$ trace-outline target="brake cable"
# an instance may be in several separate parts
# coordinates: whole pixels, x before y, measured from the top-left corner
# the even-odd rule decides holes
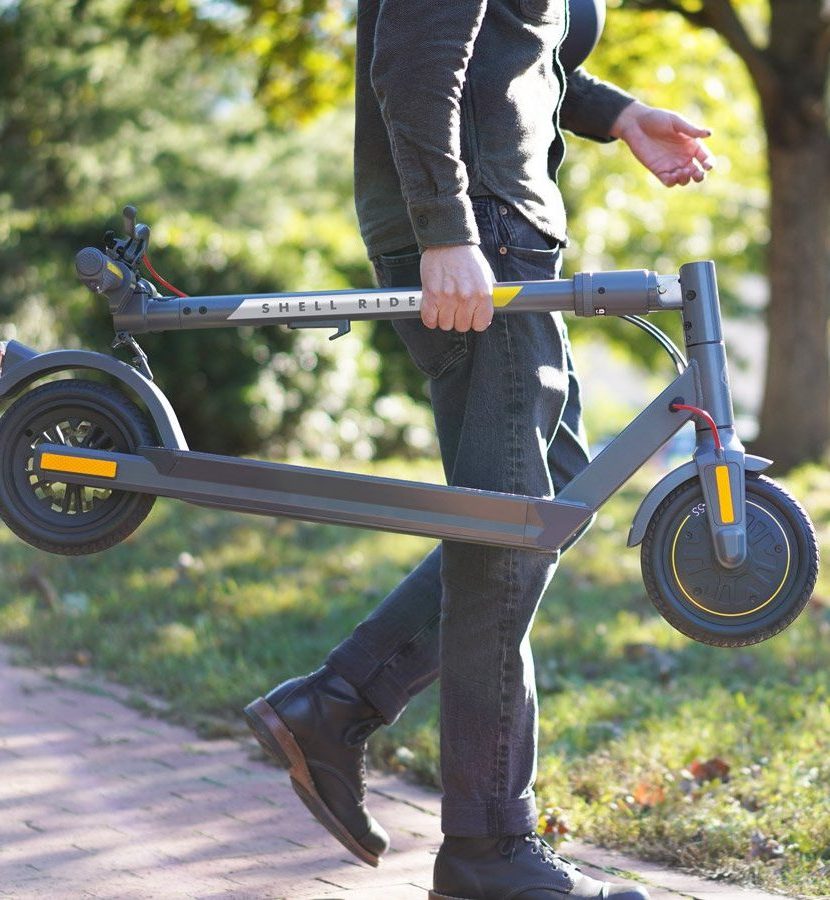
[[[178,289],[158,274],[152,265],[147,252],[145,248],[143,255],[143,262],[153,278],[176,295],[182,298],[189,296]]]
[[[669,355],[679,374],[682,374],[688,366],[688,362],[676,345],[667,334],[657,327],[640,316],[632,315],[622,315],[620,318],[642,329],[658,342]]]

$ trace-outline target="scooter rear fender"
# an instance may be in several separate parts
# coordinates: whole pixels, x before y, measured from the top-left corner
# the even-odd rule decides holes
[[[130,365],[103,353],[78,349],[58,350],[40,353],[16,341],[9,341],[5,346],[0,369],[0,402],[13,398],[40,378],[63,371],[83,369],[100,371],[120,382],[143,402],[155,425],[162,446],[172,449],[188,450],[187,444],[176,414],[163,392],[151,381]]]

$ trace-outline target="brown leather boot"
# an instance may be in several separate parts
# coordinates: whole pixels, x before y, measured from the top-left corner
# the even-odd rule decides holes
[[[351,684],[326,665],[307,676],[292,679],[277,686],[264,698],[258,698],[243,710],[248,724],[265,751],[288,769],[293,788],[308,809],[325,828],[357,857],[373,866],[379,865],[379,858],[389,847],[389,836],[365,808],[366,784],[365,753],[367,739],[384,721],[378,712],[364,700]]]

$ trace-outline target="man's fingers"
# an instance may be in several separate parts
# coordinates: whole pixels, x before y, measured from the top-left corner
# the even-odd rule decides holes
[[[438,307],[436,303],[429,299],[425,291],[421,307],[421,320],[426,327],[433,329],[438,326]]]
[[[481,295],[465,297],[456,307],[454,328],[458,331],[464,332],[472,329],[480,331],[487,327],[492,317],[492,298],[489,294],[485,295]]]
[[[467,331],[472,327],[486,327],[487,321],[483,321],[477,312],[479,306],[486,305],[492,310],[492,287],[494,279],[491,268],[477,245],[455,245],[444,247],[427,248],[421,256],[421,273],[423,289],[423,297],[421,317],[425,325],[430,328],[439,327],[443,330]]]
[[[695,152],[695,158],[706,171],[711,170],[715,165],[715,158],[704,144],[699,143]]]
[[[493,315],[493,307],[492,298],[488,297],[485,302],[480,303],[476,308],[472,320],[472,329],[478,332],[484,331],[491,324]]]
[[[684,183],[687,184],[690,179],[698,183],[702,182],[705,177],[705,172],[702,166],[697,160],[696,158],[693,158],[688,165],[684,166],[681,171],[683,177],[687,179]]]
[[[658,177],[665,186],[670,187],[677,185],[686,185],[691,181],[698,183],[703,181],[706,173],[704,164],[702,164],[695,156],[685,165],[659,173]]]
[[[457,305],[446,298],[439,304],[438,321],[438,327],[446,331],[454,329]]]
[[[464,298],[457,303],[457,297],[441,294],[428,294],[422,302],[421,309],[421,321],[429,328],[439,327],[443,330],[456,330],[462,332],[472,330],[481,331],[486,329],[492,321],[493,311],[492,297],[488,295],[475,299]]]
[[[672,125],[675,131],[679,133],[698,138],[710,137],[712,133],[710,129],[700,127],[693,124],[678,114],[672,114]]]
[[[457,306],[455,311],[454,326],[455,330],[462,332],[470,330],[475,309],[471,302],[467,301],[462,303]]]

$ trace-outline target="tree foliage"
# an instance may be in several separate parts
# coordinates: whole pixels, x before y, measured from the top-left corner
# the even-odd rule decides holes
[[[194,38],[199,51],[217,55],[231,61],[244,59],[254,66],[254,95],[273,121],[285,126],[294,127],[337,105],[351,90],[354,60],[353,5],[345,0],[160,0],[129,0],[125,11],[127,19],[132,25],[166,37],[188,34]]]
[[[758,96],[767,143],[767,161],[770,183],[770,237],[767,256],[770,291],[767,324],[771,336],[757,450],[773,458],[784,468],[825,455],[830,441],[830,364],[827,341],[828,298],[830,294],[830,6],[823,0],[661,0],[621,0],[626,6],[647,11],[660,10],[670,12],[699,28],[717,32],[744,65]]]
[[[99,244],[103,229],[120,225],[116,212],[127,202],[138,203],[142,220],[155,225],[151,247],[155,265],[190,294],[366,286],[372,278],[356,229],[351,193],[351,77],[354,4],[310,0],[84,0],[58,5],[42,0],[0,0],[0,334],[2,338],[17,336],[43,349],[64,344],[104,348],[111,336],[108,314],[74,280],[71,257],[84,244]],[[730,314],[751,314],[743,276],[763,271],[769,237],[766,114],[751,71],[702,17],[727,0],[624,0],[609,10],[606,34],[587,66],[651,104],[672,108],[714,129],[710,144],[719,164],[703,185],[666,190],[617,142],[605,146],[571,137],[559,179],[570,211],[571,247],[566,256],[566,271],[639,266],[670,272],[689,259],[714,258]],[[309,434],[327,453],[400,449],[404,423],[385,429],[374,407],[389,393],[425,401],[422,381],[388,324],[364,325],[331,346],[322,334],[246,329],[149,336],[143,340],[162,388],[171,395],[193,446],[241,452],[256,448],[299,450],[299,434]],[[652,364],[661,352],[644,336],[620,322],[573,323],[575,328],[603,334]],[[777,0],[736,1],[746,39],[759,47],[773,41],[768,20]]]
[[[0,338],[18,338],[40,349],[79,345],[105,350],[113,335],[106,307],[76,282],[71,259],[83,245],[100,245],[105,227],[121,228],[119,211],[127,201],[138,204],[141,220],[152,224],[151,257],[167,278],[191,294],[348,287],[370,282],[370,272],[357,232],[351,196],[351,111],[321,112],[309,125],[287,129],[274,125],[254,98],[259,63],[243,55],[210,54],[203,33],[160,35],[126,12],[129,3],[92,0],[72,6],[40,0],[24,0],[1,7],[0,16],[0,281]],[[250,328],[151,335],[142,339],[158,381],[173,402],[193,447],[236,453],[259,449],[298,453],[305,437],[307,452],[335,455],[339,448],[362,456],[400,444],[406,429],[421,418],[384,426],[372,407],[378,398],[380,359],[356,333],[330,346],[325,335]],[[317,102],[306,97],[307,112]]]
[[[585,66],[594,74],[623,87],[645,103],[674,110],[714,131],[707,143],[716,158],[716,167],[702,184],[668,189],[636,162],[623,143],[598,144],[569,137],[567,155],[559,177],[568,210],[571,241],[566,257],[566,272],[641,267],[672,274],[685,262],[712,258],[717,263],[722,299],[730,316],[752,315],[758,300],[747,295],[747,276],[764,270],[764,248],[769,238],[764,134],[759,121],[758,104],[744,69],[714,32],[699,32],[680,17],[611,7],[603,38]],[[630,349],[654,366],[663,352],[648,338],[620,321],[576,322],[570,326],[579,337],[600,327],[605,335]],[[676,314],[656,318],[654,322],[682,340]]]

